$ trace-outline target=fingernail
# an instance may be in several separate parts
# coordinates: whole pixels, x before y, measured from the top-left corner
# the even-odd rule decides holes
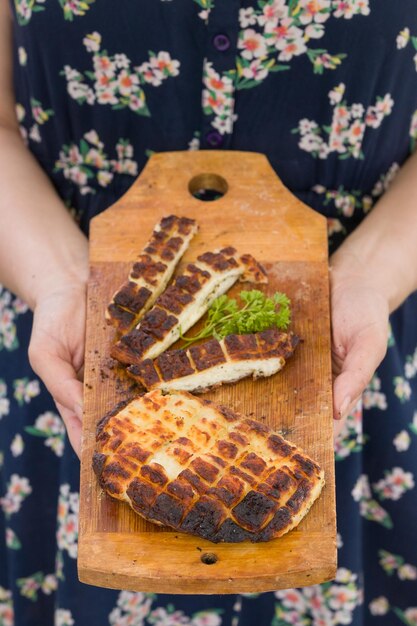
[[[350,407],[351,401],[351,400],[350,396],[346,396],[340,407],[339,414],[341,419],[345,418],[347,416],[349,407]]]
[[[74,411],[79,420],[81,421],[83,417],[83,408],[81,404],[77,403],[76,403],[74,407]]]

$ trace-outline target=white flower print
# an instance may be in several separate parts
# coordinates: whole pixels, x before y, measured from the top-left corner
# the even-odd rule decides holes
[[[3,626],[14,626],[14,615],[12,595],[11,591],[7,590],[0,586],[0,624]]]
[[[5,396],[7,396],[7,386],[4,380],[0,378],[0,419],[9,413],[10,403],[9,399]]]
[[[389,514],[372,496],[371,488],[370,487],[368,475],[361,475],[358,479],[352,491],[352,496],[354,500],[360,503],[360,515],[371,521],[374,521],[381,524],[386,528],[392,528],[393,524]]]
[[[87,183],[95,178],[98,185],[105,188],[112,181],[115,174],[123,174],[136,177],[138,170],[137,162],[132,159],[134,149],[128,140],[119,139],[115,149],[118,159],[110,159],[104,150],[104,145],[100,140],[95,130],[85,133],[79,144],[64,145],[55,166],[55,171],[62,171],[65,178],[69,179],[79,187],[82,194],[95,193],[94,189]]]
[[[334,17],[342,17],[346,19],[351,19],[355,15],[369,15],[370,11],[369,4],[369,0],[333,0],[332,5],[334,11],[333,13]]]
[[[382,596],[376,598],[369,603],[369,610],[373,616],[381,615],[385,615],[389,610],[389,603],[386,597]]]
[[[314,626],[328,626],[332,624],[351,624],[353,611],[364,601],[362,591],[357,585],[357,576],[349,570],[340,567],[333,582],[307,587],[297,590],[282,590],[274,592],[276,597],[275,612],[277,623],[298,625],[305,624],[314,624]]]
[[[243,29],[257,24],[257,15],[253,7],[247,8],[241,8],[239,11],[239,23],[241,28]]]
[[[386,395],[380,391],[381,387],[381,381],[379,377],[376,372],[373,377],[367,388],[365,390],[363,394],[363,406],[367,409],[375,407],[381,410],[387,410],[387,404]]]
[[[55,574],[51,574],[45,575],[41,572],[36,572],[30,576],[17,579],[17,586],[19,587],[21,595],[30,600],[35,601],[38,599],[38,592],[40,591],[47,595],[49,595],[57,589],[57,579]]]
[[[159,607],[150,613],[148,619],[149,623],[155,626],[190,626],[190,621],[189,617],[184,614],[183,611],[179,611],[171,610],[171,607],[163,608],[165,607]]]
[[[19,511],[24,500],[33,490],[27,477],[22,477],[17,474],[12,474],[9,483],[8,482],[6,495],[0,498],[0,505],[7,519],[11,515]]]
[[[18,432],[13,439],[13,440],[10,447],[12,455],[15,457],[17,457],[21,455],[24,449],[24,443],[22,437]]]
[[[331,104],[334,105],[340,103],[342,99],[345,92],[346,87],[344,83],[341,83],[329,92],[329,99]],[[352,105],[356,107],[361,106],[359,105]],[[355,117],[359,117],[356,114]]]
[[[211,62],[204,61],[203,77],[204,87],[202,97],[202,104],[205,114],[213,114],[214,118],[211,125],[218,130],[221,134],[230,133],[232,132],[234,122],[237,118],[233,111],[234,104],[232,79],[227,74],[221,75],[214,70]]]
[[[238,43],[238,48],[243,49],[242,56],[245,58],[250,60],[257,57],[264,57],[267,49],[266,44],[263,37],[253,29],[248,29],[241,31]]]
[[[210,611],[206,610],[193,615],[190,624],[192,626],[221,626],[222,620],[218,613],[214,610]]]
[[[417,578],[417,569],[416,567],[409,564],[404,564],[399,567],[397,573],[399,579],[404,580],[416,580]]]
[[[339,158],[343,159],[351,157],[358,159],[363,159],[362,144],[366,127],[376,128],[380,126],[382,120],[392,112],[393,100],[389,93],[382,97],[377,97],[375,105],[369,107],[365,111],[363,106],[357,103],[350,105],[343,98],[345,87],[342,83],[329,92],[329,99],[334,108],[331,125],[320,127],[317,123],[311,131],[306,130],[306,119],[300,120],[298,127],[293,129],[292,133],[299,133],[301,137],[298,146],[303,150],[309,152],[316,158],[326,158],[330,152],[339,152]],[[326,146],[326,150],[321,150],[322,146]],[[362,117],[357,116],[362,110]],[[356,115],[353,116],[353,109]]]
[[[109,616],[109,622],[110,626],[122,626],[134,623],[135,626],[144,626],[144,619],[148,616],[154,595],[150,594],[123,591],[119,593],[116,607],[112,611]]]
[[[403,617],[405,618],[407,626],[416,626],[417,624],[417,607],[408,607],[404,612]]]
[[[53,450],[57,456],[62,456],[64,448],[64,444],[65,428],[61,418],[56,414],[50,411],[47,411],[37,417],[34,426],[29,426],[25,427],[25,431],[32,435],[45,438],[45,445]]]
[[[16,331],[16,318],[21,314],[25,313],[28,309],[27,305],[22,302],[19,298],[14,298],[10,292],[5,289],[0,284],[0,350],[5,349],[9,351],[14,350],[19,347]]]
[[[324,23],[330,16],[331,0],[299,0],[298,7],[300,10],[300,14],[299,19],[302,24],[308,24],[312,22]]]
[[[23,67],[25,67],[27,64],[27,53],[25,48],[21,46],[19,46],[18,51],[18,58],[19,64]]]
[[[360,400],[357,405],[352,409],[344,421],[342,428],[334,442],[335,458],[337,460],[341,460],[347,457],[353,452],[359,452],[362,448],[363,441],[364,441],[362,429],[362,403]]]
[[[396,467],[391,470],[385,470],[385,478],[373,484],[373,487],[381,499],[398,500],[403,496],[406,491],[412,489],[414,486],[414,478],[412,473],[404,471],[401,467]]]
[[[416,110],[413,115],[411,119],[409,133],[411,140],[411,151],[414,151],[416,146],[417,136],[417,110]]]
[[[65,609],[57,609],[55,612],[55,617],[54,626],[74,626],[75,622],[70,611]]]
[[[411,440],[410,436],[408,432],[404,430],[400,431],[395,437],[393,441],[393,443],[395,447],[398,452],[402,452],[408,450]]]
[[[400,401],[403,403],[409,400],[411,396],[411,392],[412,392],[410,384],[403,376],[398,376],[393,378],[394,390],[395,395],[400,399]]]
[[[396,40],[398,50],[406,47],[410,39],[410,31],[408,27],[406,27],[399,33]]]
[[[149,60],[136,67],[131,68],[131,60],[123,53],[117,53],[112,56],[101,50],[102,36],[96,31],[87,35],[83,41],[87,51],[93,55],[92,61],[94,72],[88,71],[82,73],[66,64],[61,73],[67,79],[67,90],[70,96],[79,103],[111,105],[115,109],[129,108],[137,114],[149,116],[150,113],[146,103],[145,93],[142,85],[149,84],[159,87],[166,78],[177,76],[179,71],[180,62],[172,58],[168,52],[162,51],[156,53],[149,51]]]
[[[21,407],[26,403],[29,403],[32,399],[40,394],[40,385],[39,380],[35,379],[31,381],[27,377],[20,379],[15,379],[13,382],[14,391],[13,395],[16,400]]]
[[[71,558],[77,558],[78,524],[79,494],[75,492],[70,492],[70,487],[67,483],[60,486],[60,491],[58,503],[58,522],[57,541],[59,550],[62,551],[66,550]]]

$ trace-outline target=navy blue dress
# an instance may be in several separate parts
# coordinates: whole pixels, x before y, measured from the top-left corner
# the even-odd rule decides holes
[[[153,151],[233,149],[265,153],[281,179],[299,198],[328,218],[330,247],[334,249],[368,213],[414,149],[417,134],[417,6],[413,0],[161,0],[14,0],[11,4],[13,19],[16,110],[25,142],[85,232],[92,217],[115,202],[131,185]],[[322,585],[273,593],[217,596],[174,596],[111,591],[79,584],[76,572],[79,467],[51,398],[28,364],[26,356],[32,318],[26,305],[4,288],[0,292],[0,626],[174,626],[261,626],[417,625],[416,478],[417,470],[417,300],[414,294],[392,317],[388,352],[361,401],[349,417],[336,444],[339,564],[336,580]]]

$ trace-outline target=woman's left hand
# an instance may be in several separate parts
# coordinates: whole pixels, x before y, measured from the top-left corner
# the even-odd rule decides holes
[[[389,304],[386,297],[376,289],[371,277],[358,259],[343,252],[343,248],[339,250],[330,260],[331,315],[332,333],[333,406],[335,422],[334,426],[335,436],[341,431],[345,418],[358,401],[385,355],[387,347],[389,311]]]

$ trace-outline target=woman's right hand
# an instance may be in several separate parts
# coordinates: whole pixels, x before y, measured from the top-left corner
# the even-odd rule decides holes
[[[86,303],[86,283],[81,281],[64,284],[42,295],[35,304],[32,333],[29,348],[29,357],[32,368],[43,381],[53,398],[66,427],[70,441],[76,453],[80,457],[83,388],[82,381],[85,341]]]

